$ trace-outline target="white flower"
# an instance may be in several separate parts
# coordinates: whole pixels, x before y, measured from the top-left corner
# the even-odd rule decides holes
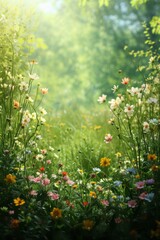
[[[123,97],[118,97],[115,99],[111,99],[111,101],[109,101],[111,111],[112,110],[114,110],[119,107],[120,103],[123,101]]]
[[[106,134],[105,137],[104,142],[107,143],[111,142],[113,137],[112,138],[111,134]]]
[[[29,78],[32,80],[38,80],[39,78],[39,76],[35,73],[31,74],[29,74]]]
[[[21,82],[19,85],[20,92],[21,91],[27,91],[28,89],[28,83],[24,82]]]
[[[149,130],[149,123],[148,122],[144,122],[143,124],[143,128],[144,132],[148,132]]]
[[[137,95],[140,99],[141,95],[141,88],[136,87],[132,87],[129,91],[129,88],[127,91],[132,95],[130,96],[134,96]]]
[[[117,91],[119,86],[117,85],[118,86],[114,85],[112,89],[113,93],[115,93]]]
[[[44,159],[44,156],[42,154],[38,154],[37,156],[36,154],[36,160],[39,160],[40,161]]]
[[[152,103],[155,104],[159,101],[157,100],[159,99],[155,98],[150,97],[147,101],[148,103]]]
[[[107,96],[103,94],[103,95],[99,97],[97,101],[101,104],[105,102],[106,100],[106,98]]]
[[[41,114],[44,115],[48,114],[47,113],[47,112],[44,108],[40,107],[40,109],[39,109]]]
[[[124,107],[124,112],[127,113],[128,117],[131,117],[133,115],[134,111],[134,106],[132,105],[126,104],[125,109]]]

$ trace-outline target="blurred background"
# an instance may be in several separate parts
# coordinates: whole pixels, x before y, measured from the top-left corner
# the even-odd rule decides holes
[[[44,87],[48,88],[49,92],[45,101],[48,111],[53,112],[64,111],[67,109],[89,111],[96,108],[98,95],[106,94],[108,99],[112,98],[112,90],[113,85],[119,85],[123,77],[127,77],[141,81],[141,77],[136,75],[135,66],[141,63],[134,62],[132,55],[127,52],[133,49],[140,50],[145,48],[144,44],[145,38],[142,25],[144,21],[149,22],[154,15],[159,15],[160,9],[159,0],[152,0],[143,5],[139,6],[138,8],[132,7],[129,0],[117,0],[111,1],[108,7],[105,6],[99,7],[98,0],[89,0],[85,6],[81,5],[79,0],[29,0],[25,1],[11,0],[6,0],[9,4],[11,8],[19,8],[21,14],[26,16],[27,21],[30,31],[29,36],[31,48],[34,50],[29,57],[39,62],[36,68],[36,72],[40,77],[39,81]],[[127,45],[127,51],[123,50]],[[153,38],[157,36],[152,35]]]

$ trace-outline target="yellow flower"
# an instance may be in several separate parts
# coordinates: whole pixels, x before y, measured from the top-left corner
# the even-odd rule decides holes
[[[138,174],[134,176],[136,177],[134,178],[139,179],[140,177],[140,175]]]
[[[102,158],[100,160],[100,166],[106,167],[110,165],[110,161],[112,160],[106,157]]]
[[[53,219],[57,219],[62,217],[62,211],[58,208],[53,208],[52,212],[50,212],[50,214]]]
[[[157,158],[156,154],[148,154],[148,160],[156,160]]]
[[[6,176],[4,180],[9,183],[15,183],[16,181],[16,176],[12,175],[13,174],[10,174],[6,175]]]
[[[102,126],[97,125],[99,126],[94,126],[94,130],[98,130],[102,128]]]
[[[115,155],[117,158],[122,156],[123,155],[119,152],[118,151]]]
[[[96,198],[97,197],[95,192],[91,191],[90,190],[89,196],[93,198]]]
[[[75,189],[79,186],[76,184],[75,184],[71,186],[73,187],[71,188]]]
[[[154,171],[158,171],[159,167],[160,166],[154,165],[152,165],[151,170]]]
[[[18,197],[19,198],[17,198],[13,200],[15,205],[15,206],[19,206],[25,204],[25,201],[22,199]]]
[[[88,220],[84,220],[83,223],[83,229],[85,229],[89,231],[93,228],[94,222],[92,220],[86,219]]]

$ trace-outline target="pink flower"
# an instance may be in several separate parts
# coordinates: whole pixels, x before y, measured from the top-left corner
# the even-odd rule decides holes
[[[75,182],[69,179],[66,181],[67,184],[71,186],[75,184]]]
[[[107,143],[111,142],[113,137],[112,138],[111,134],[106,134],[105,137],[104,142]]]
[[[145,182],[143,181],[139,181],[141,182],[137,182],[136,185],[137,189],[141,189],[144,188]]]
[[[36,190],[32,190],[32,192],[31,190],[29,194],[33,196],[37,196],[37,194],[38,194]]]
[[[42,180],[42,185],[45,186],[50,184],[50,179],[46,178]]]
[[[146,193],[148,192],[143,192],[139,195],[139,199],[144,200],[148,194]]]
[[[101,203],[106,206],[109,206],[109,201],[107,200],[101,200]]]
[[[115,223],[119,224],[120,222],[121,224],[122,220],[120,217],[118,217],[114,219]]]
[[[68,181],[69,179],[69,177],[67,175],[63,177],[64,182],[65,181]]]
[[[36,183],[40,183],[41,179],[41,177],[35,177],[37,178],[32,178],[34,179],[30,180]]]
[[[11,215],[15,214],[14,213],[14,210],[9,210],[8,214],[9,213]]]
[[[47,160],[46,162],[47,164],[51,164],[51,160]]]
[[[133,208],[135,208],[137,206],[137,202],[135,200],[132,200],[128,201],[128,207]]]
[[[59,198],[59,194],[54,193],[50,192],[49,191],[47,195],[53,200],[58,200]]]

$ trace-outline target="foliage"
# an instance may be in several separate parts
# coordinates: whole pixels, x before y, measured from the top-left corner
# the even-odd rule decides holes
[[[147,51],[134,51],[129,54],[133,57],[147,59],[135,70],[142,81],[136,81],[128,76],[123,76],[119,87],[115,84],[112,89],[116,97],[109,100],[106,114],[102,113],[79,116],[72,122],[66,117],[69,122],[64,122],[65,115],[50,119],[50,124],[46,123],[45,116],[48,112],[43,108],[43,97],[48,93],[48,89],[40,86],[37,82],[38,76],[35,71],[36,61],[31,59],[28,63],[25,54],[26,48],[23,48],[23,41],[18,41],[22,35],[6,21],[7,12],[0,17],[1,31],[1,47],[0,58],[3,59],[0,71],[1,112],[0,117],[0,184],[1,188],[0,195],[0,232],[2,240],[11,239],[21,240],[42,239],[75,239],[79,240],[84,239],[98,240],[106,238],[123,240],[134,239],[159,239],[160,235],[160,190],[160,179],[159,175],[160,169],[160,152],[159,145],[160,139],[159,125],[160,103],[159,94],[160,90],[159,59],[156,44],[150,37],[148,28],[146,28],[146,39]],[[108,96],[104,94],[97,99],[101,105],[106,102]],[[54,119],[56,123],[52,127],[51,123]],[[109,127],[105,124],[108,119]],[[103,115],[103,120],[99,119]]]

